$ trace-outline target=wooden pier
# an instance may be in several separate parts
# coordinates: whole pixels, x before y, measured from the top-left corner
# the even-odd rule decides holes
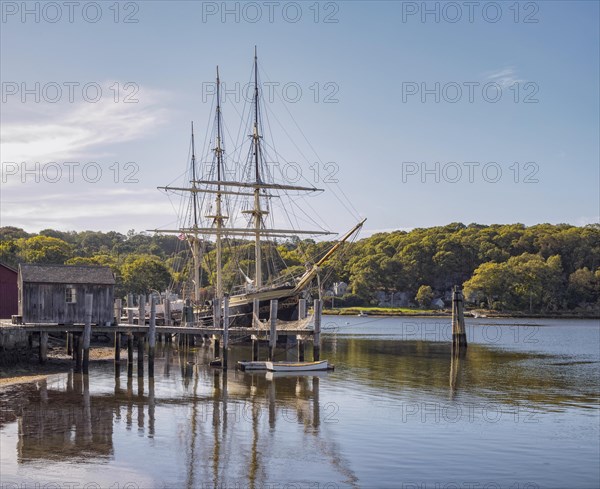
[[[165,318],[165,325],[156,325],[156,305],[151,295],[149,324],[134,324],[133,309],[133,298],[131,294],[127,297],[127,323],[93,324],[91,313],[86,313],[85,322],[72,324],[42,323],[15,324],[11,321],[0,321],[0,329],[7,332],[14,331],[26,332],[30,337],[39,336],[39,361],[44,364],[47,360],[48,338],[50,334],[65,334],[67,350],[73,356],[75,372],[89,373],[89,352],[92,334],[103,334],[114,338],[115,375],[120,375],[121,336],[126,336],[128,377],[133,376],[134,350],[134,339],[137,339],[137,376],[144,376],[144,359],[147,342],[148,346],[148,376],[153,379],[156,341],[172,341],[173,335],[177,335],[181,347],[193,346],[194,338],[202,339],[212,338],[215,358],[220,357],[220,366],[224,369],[228,369],[228,351],[231,343],[244,339],[252,340],[253,361],[259,359],[259,342],[268,343],[268,359],[274,359],[278,335],[286,335],[298,338],[298,357],[304,359],[304,344],[308,338],[313,337],[315,361],[319,358],[320,346],[320,313],[322,306],[320,300],[315,300],[315,329],[304,328],[296,328],[280,324],[277,320],[277,299],[271,302],[271,319],[266,323],[259,323],[251,327],[229,327],[229,301],[226,297],[221,304],[215,300],[213,326],[208,326],[199,322],[185,322],[183,326],[171,324],[170,318]],[[146,302],[145,296],[138,296],[139,317],[144,318]],[[93,297],[89,293],[85,298],[86,312],[93,311]],[[115,317],[121,317],[122,309],[122,301],[118,299],[115,303]],[[306,301],[302,299],[300,306],[300,319],[306,319]]]

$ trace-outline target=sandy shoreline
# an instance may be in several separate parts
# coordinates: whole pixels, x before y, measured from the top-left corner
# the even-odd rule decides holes
[[[42,365],[38,363],[37,356],[32,356],[27,363],[23,362],[15,365],[0,368],[0,390],[13,385],[39,381],[45,379],[52,374],[65,373],[69,372],[73,367],[73,360],[66,352],[65,347],[54,347],[48,353],[48,360],[46,364]],[[90,347],[90,360],[97,361],[111,361],[114,357],[114,348],[110,346]]]

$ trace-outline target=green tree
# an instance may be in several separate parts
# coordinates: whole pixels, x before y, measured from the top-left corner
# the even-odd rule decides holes
[[[12,240],[6,240],[4,241],[0,241],[0,263],[2,263],[14,267],[16,267],[19,261],[18,256],[18,248],[16,242]]]
[[[138,293],[149,293],[151,289],[164,290],[170,284],[171,278],[169,270],[166,266],[158,257],[146,255],[132,258],[121,267],[121,272],[124,286],[127,292]]]
[[[600,293],[598,280],[600,277],[600,268],[595,274],[586,267],[585,267],[570,274],[569,279],[567,292],[568,296],[569,306],[574,307],[584,304],[594,303],[598,300]]]
[[[22,238],[16,241],[19,249],[18,254],[20,259],[27,263],[64,264],[71,256],[73,252],[71,245],[60,239],[51,237],[41,236],[37,236],[27,239]]]
[[[493,309],[494,302],[498,301],[502,307],[509,304],[510,291],[513,275],[506,263],[497,263],[491,262],[482,264],[476,269],[473,276],[463,284],[463,288],[465,296],[470,302],[478,302],[483,299],[487,302],[487,308]]]
[[[415,299],[419,305],[423,308],[429,308],[434,297],[432,288],[428,285],[421,285],[418,290],[417,295],[416,293]]]

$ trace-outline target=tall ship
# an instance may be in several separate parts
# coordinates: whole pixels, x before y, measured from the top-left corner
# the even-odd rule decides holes
[[[269,318],[271,300],[277,299],[277,318],[281,321],[296,321],[299,317],[299,298],[310,299],[310,290],[322,269],[344,243],[356,236],[367,219],[363,219],[332,244],[321,256],[304,264],[300,274],[297,266],[289,268],[281,257],[275,257],[282,242],[308,237],[325,236],[335,234],[321,226],[311,229],[296,226],[301,220],[289,216],[290,210],[299,206],[298,201],[302,196],[325,191],[310,185],[298,185],[276,180],[274,172],[266,160],[273,161],[279,156],[273,145],[265,142],[263,119],[264,110],[259,81],[258,60],[255,47],[252,75],[252,96],[248,111],[244,110],[240,126],[248,135],[234,152],[239,157],[228,158],[225,148],[221,94],[222,84],[217,66],[213,129],[205,144],[209,149],[210,161],[205,167],[197,162],[193,124],[191,138],[191,158],[189,172],[189,185],[157,187],[162,191],[184,195],[183,216],[176,229],[153,229],[157,233],[172,233],[188,243],[192,258],[191,281],[193,285],[190,295],[194,304],[195,323],[210,324],[213,320],[213,298],[221,304],[224,297],[228,295],[230,324],[234,327],[251,327]],[[212,297],[207,297],[202,285],[202,274],[209,270]],[[287,215],[279,220],[274,214],[278,207]],[[300,207],[299,212],[304,216],[309,215]]]

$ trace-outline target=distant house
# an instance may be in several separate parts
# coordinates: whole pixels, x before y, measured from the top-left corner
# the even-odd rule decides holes
[[[348,286],[345,282],[341,281],[343,282],[335,282],[333,285],[333,292],[335,296],[342,296],[346,294],[347,292]]]
[[[10,319],[12,315],[17,315],[18,309],[18,285],[17,287],[18,271],[6,265],[0,263],[0,319]]]
[[[51,323],[62,324],[85,323],[85,294],[93,294],[92,324],[105,324],[113,321],[113,303],[115,278],[110,267],[90,266],[44,265],[20,264],[18,274],[18,311],[24,323]]]

